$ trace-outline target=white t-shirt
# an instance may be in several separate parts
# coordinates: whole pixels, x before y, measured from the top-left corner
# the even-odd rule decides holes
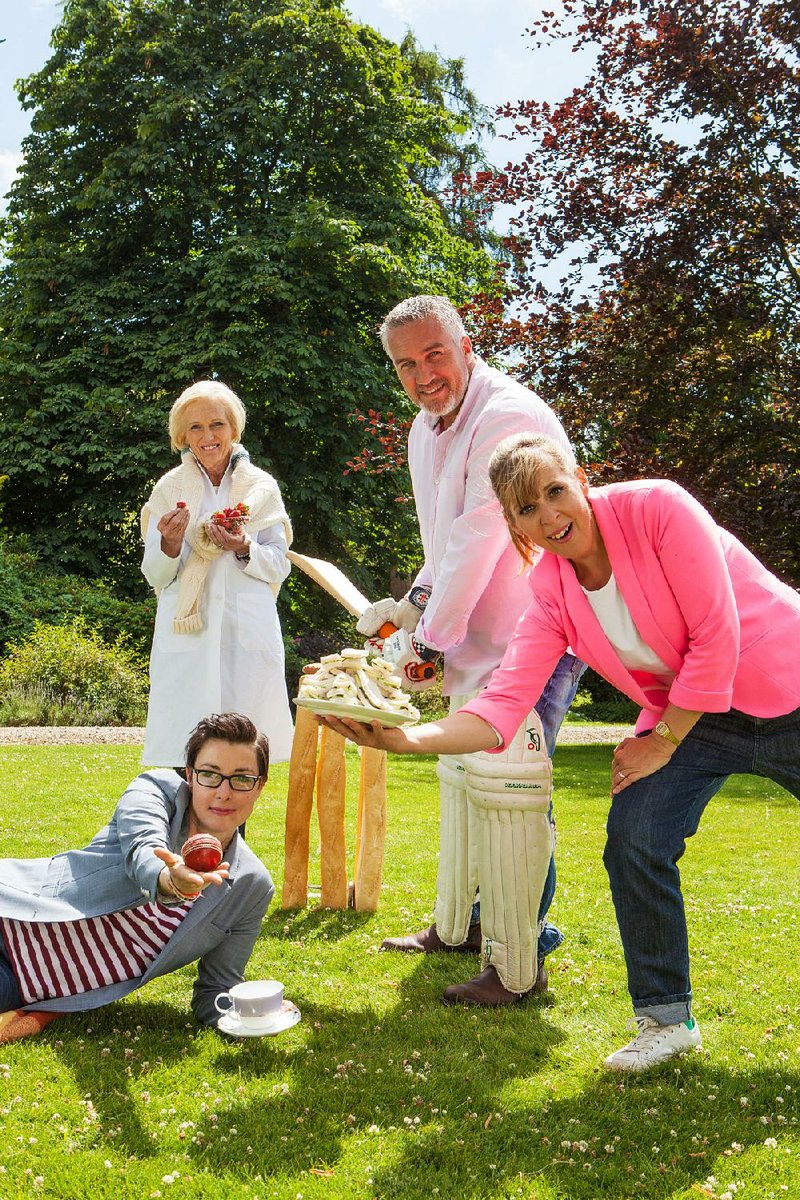
[[[634,622],[627,604],[617,586],[613,573],[605,586],[593,591],[583,590],[608,640],[624,665],[630,670],[644,670],[662,678],[666,687],[674,679],[674,675],[663,661],[643,640]]]

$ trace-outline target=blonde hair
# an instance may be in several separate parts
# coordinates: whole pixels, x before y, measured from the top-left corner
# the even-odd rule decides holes
[[[188,447],[186,411],[193,401],[208,400],[220,403],[234,432],[234,441],[240,441],[245,427],[246,417],[244,406],[238,396],[226,385],[218,381],[204,380],[195,383],[184,390],[175,401],[170,411],[168,425],[171,447],[175,452],[181,452]]]
[[[548,435],[537,433],[520,433],[506,438],[498,444],[491,457],[488,468],[490,483],[501,505],[513,544],[525,562],[532,564],[540,550],[515,524],[513,515],[536,495],[539,472],[545,463],[552,462],[571,476],[578,470],[572,453]]]

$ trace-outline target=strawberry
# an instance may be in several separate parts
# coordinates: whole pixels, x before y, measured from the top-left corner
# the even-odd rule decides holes
[[[230,532],[236,532],[240,529],[241,525],[249,520],[249,508],[244,502],[240,502],[234,507],[226,507],[215,512],[211,519],[213,523],[218,525]]]

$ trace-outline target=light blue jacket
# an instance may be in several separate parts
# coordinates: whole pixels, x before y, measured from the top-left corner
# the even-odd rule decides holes
[[[178,852],[187,835],[188,787],[174,770],[158,769],[143,773],[128,786],[110,821],[84,849],[60,853],[51,858],[0,860],[0,916],[29,921],[70,921],[111,913],[157,898],[157,881],[164,864],[152,853],[156,846]],[[220,1016],[214,1005],[215,997],[241,981],[275,888],[268,871],[236,832],[226,852],[231,874],[220,887],[207,887],[143,976],[67,998],[37,1002],[27,1007],[43,1010],[81,1011],[106,1005],[141,987],[150,980],[198,960],[192,1000],[193,1013],[202,1024],[216,1026]]]

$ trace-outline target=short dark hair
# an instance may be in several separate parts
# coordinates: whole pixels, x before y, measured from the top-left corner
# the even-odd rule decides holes
[[[219,714],[213,714],[201,720],[190,734],[185,750],[186,766],[193,767],[204,744],[209,740],[216,739],[231,743],[251,745],[255,749],[258,762],[259,774],[264,780],[268,777],[269,761],[269,743],[266,735],[260,732],[249,718],[242,714],[234,712]]]

